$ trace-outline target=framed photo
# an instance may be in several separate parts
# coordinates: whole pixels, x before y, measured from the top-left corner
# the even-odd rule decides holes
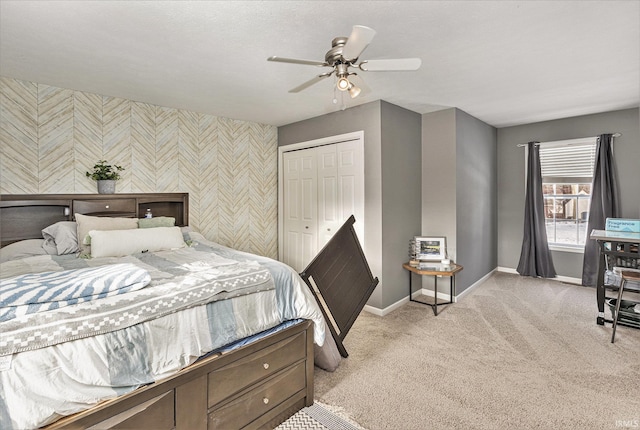
[[[416,259],[423,261],[438,261],[446,258],[446,250],[445,237],[425,237],[415,236],[416,255]]]

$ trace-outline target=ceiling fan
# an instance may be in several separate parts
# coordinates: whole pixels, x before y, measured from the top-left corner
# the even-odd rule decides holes
[[[326,78],[336,74],[336,88],[341,91],[347,91],[352,99],[360,95],[361,89],[348,79],[353,76],[358,74],[349,68],[356,68],[361,71],[410,71],[417,70],[421,64],[421,58],[386,59],[370,60],[359,60],[360,56],[372,40],[376,33],[372,28],[355,24],[349,37],[337,37],[332,40],[332,47],[325,55],[325,61],[295,59],[272,56],[267,59],[269,61],[318,66],[323,67],[329,67],[333,69],[320,74],[289,91],[291,93],[297,93]]]

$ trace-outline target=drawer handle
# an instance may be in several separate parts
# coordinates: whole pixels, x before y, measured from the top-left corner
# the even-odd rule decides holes
[[[268,369],[270,367],[269,363],[263,363],[263,365],[264,369]]]
[[[108,209],[109,209],[109,205],[105,205],[105,208]]]
[[[266,396],[264,399],[263,397],[263,402],[265,405],[269,403],[269,400]]]

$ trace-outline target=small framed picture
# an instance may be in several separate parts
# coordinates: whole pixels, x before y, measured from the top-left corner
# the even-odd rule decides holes
[[[438,261],[446,258],[446,250],[445,237],[427,237],[415,236],[416,255],[416,259],[423,261]]]

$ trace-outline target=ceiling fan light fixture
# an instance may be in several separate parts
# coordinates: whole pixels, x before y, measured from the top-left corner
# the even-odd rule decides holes
[[[348,89],[349,94],[352,99],[357,97],[360,94],[361,90],[360,88],[352,84],[350,84],[350,86]]]
[[[352,84],[349,81],[346,77],[340,77],[337,82],[336,85],[337,89],[339,89],[341,91],[347,91]]]

